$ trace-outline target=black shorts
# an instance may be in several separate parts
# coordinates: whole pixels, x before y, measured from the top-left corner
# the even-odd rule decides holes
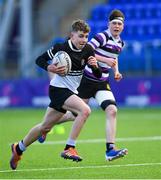
[[[92,97],[95,97],[96,92],[100,90],[106,90],[111,91],[109,83],[106,81],[99,82],[95,81],[89,79],[84,76],[83,76],[79,87],[78,88],[78,96],[83,99],[88,99]]]
[[[66,110],[62,108],[63,105],[67,98],[68,99],[71,95],[75,94],[73,92],[66,88],[61,88],[53,86],[50,85],[49,88],[49,96],[51,103],[50,101],[49,107],[53,108],[58,111],[64,113],[66,113]]]

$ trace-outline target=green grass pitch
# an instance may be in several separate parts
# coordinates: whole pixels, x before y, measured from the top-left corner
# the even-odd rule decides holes
[[[120,108],[118,111],[117,136],[117,140],[116,145],[121,148],[128,147],[129,153],[126,157],[110,162],[105,161],[105,113],[101,110],[92,110],[92,113],[86,123],[79,137],[77,144],[77,149],[79,153],[83,158],[82,162],[77,163],[69,160],[65,160],[60,157],[60,154],[63,149],[69,133],[72,122],[64,123],[65,132],[60,134],[56,129],[53,129],[53,133],[49,134],[45,143],[41,145],[37,142],[30,146],[24,154],[22,159],[16,171],[12,171],[9,166],[9,162],[11,155],[11,151],[10,147],[11,143],[20,141],[26,134],[30,128],[41,121],[45,112],[44,109],[10,109],[0,111],[0,179],[78,179],[161,179],[161,108],[152,109],[148,108],[144,109],[132,109]]]

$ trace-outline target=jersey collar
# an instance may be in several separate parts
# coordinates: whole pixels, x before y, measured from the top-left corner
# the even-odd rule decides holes
[[[69,46],[73,51],[77,52],[81,52],[83,50],[79,49],[76,49],[74,48],[72,43],[70,39],[68,41]]]

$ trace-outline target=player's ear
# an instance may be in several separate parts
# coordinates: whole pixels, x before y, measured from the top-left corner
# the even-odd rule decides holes
[[[70,38],[73,37],[74,33],[72,31],[70,34]]]

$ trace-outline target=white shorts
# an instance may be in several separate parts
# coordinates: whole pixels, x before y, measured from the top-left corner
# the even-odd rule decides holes
[[[101,105],[103,101],[110,100],[115,101],[115,98],[112,92],[107,90],[100,90],[99,92],[98,90],[95,96],[95,100],[96,99],[99,105]]]

